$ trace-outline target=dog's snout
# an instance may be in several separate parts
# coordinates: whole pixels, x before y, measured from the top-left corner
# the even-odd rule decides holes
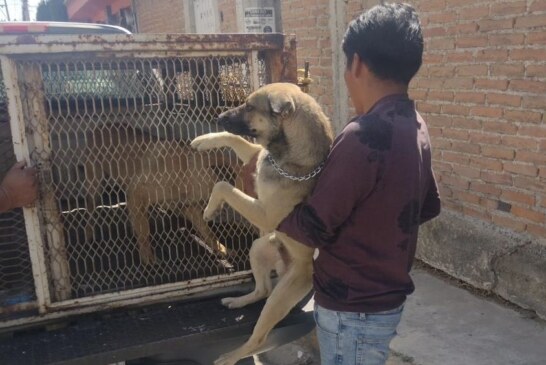
[[[218,120],[218,124],[222,126],[225,126],[229,124],[230,119],[229,116],[225,113],[223,113],[219,115]]]

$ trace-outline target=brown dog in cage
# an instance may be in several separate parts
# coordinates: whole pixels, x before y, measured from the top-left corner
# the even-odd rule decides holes
[[[225,202],[260,229],[262,236],[253,242],[250,252],[251,267],[256,283],[254,292],[240,297],[223,299],[222,303],[231,308],[238,308],[268,297],[250,338],[243,346],[221,357],[214,364],[221,365],[233,365],[240,359],[254,353],[264,342],[271,329],[288,314],[291,309],[308,294],[312,287],[312,271],[313,249],[302,244],[275,230],[281,220],[289,214],[295,206],[307,197],[316,183],[316,178],[333,142],[333,133],[330,122],[314,99],[292,84],[278,83],[264,86],[250,95],[244,104],[220,115],[219,121],[228,132],[206,134],[193,140],[191,146],[200,151],[230,146],[245,165],[258,153],[255,185],[258,198],[252,198],[225,181],[215,184],[203,217],[209,221],[219,210]],[[274,289],[270,275],[275,269],[280,277]],[[255,138],[256,144],[249,142],[240,136],[249,136]]]
[[[140,256],[143,263],[148,264],[155,262],[155,255],[152,249],[150,239],[150,208],[154,206],[170,211],[188,220],[197,232],[201,241],[208,245],[214,254],[226,255],[226,247],[222,244],[202,217],[202,210],[215,182],[225,179],[226,166],[232,171],[239,169],[238,165],[230,163],[229,159],[222,153],[200,153],[181,142],[159,140],[135,129],[121,128],[115,124],[100,129],[88,138],[88,148],[85,166],[85,174],[87,201],[87,208],[90,213],[90,217],[86,225],[86,240],[92,239],[98,222],[95,212],[104,189],[103,183],[106,179],[109,184],[118,186],[126,195],[129,220],[136,238]]]

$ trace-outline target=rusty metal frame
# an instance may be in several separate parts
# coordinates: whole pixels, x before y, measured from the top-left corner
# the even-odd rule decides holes
[[[43,142],[33,137],[34,133],[25,129],[25,118],[43,118],[43,106],[38,102],[32,102],[33,114],[26,113],[21,96],[17,71],[17,61],[34,58],[38,55],[47,54],[48,59],[68,57],[74,53],[113,58],[120,57],[142,57],[147,54],[162,57],[182,54],[187,55],[247,55],[251,64],[257,64],[258,52],[265,52],[265,61],[268,65],[270,82],[297,82],[296,40],[294,36],[285,36],[281,34],[266,34],[170,35],[83,35],[67,36],[25,35],[5,37],[0,45],[0,62],[6,88],[14,148],[16,158],[30,160],[30,152],[35,145]],[[184,282],[159,285],[69,300],[61,288],[51,288],[42,225],[40,207],[24,208],[24,214],[37,299],[33,302],[21,304],[19,309],[38,309],[39,315],[0,322],[0,330],[60,317],[110,308],[141,304],[203,293],[208,291],[250,281],[250,271],[239,272],[229,275],[210,277]],[[51,241],[55,241],[54,254],[63,255],[63,245],[59,237],[47,237]],[[252,86],[257,87],[257,71],[252,72]],[[40,89],[39,73],[30,79],[36,79],[36,88]],[[52,294],[62,299],[56,302],[52,302]],[[61,272],[67,268],[58,267]],[[46,196],[43,202],[49,202]]]

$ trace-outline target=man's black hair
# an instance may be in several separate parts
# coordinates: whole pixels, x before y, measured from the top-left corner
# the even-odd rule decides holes
[[[381,79],[390,80],[407,85],[418,71],[422,63],[423,45],[423,38],[419,19],[417,13],[413,7],[407,4],[394,3],[377,5],[362,14],[350,23],[345,34],[342,47],[347,59],[347,67],[351,67],[354,54],[358,54],[361,60],[370,70],[376,76]]]

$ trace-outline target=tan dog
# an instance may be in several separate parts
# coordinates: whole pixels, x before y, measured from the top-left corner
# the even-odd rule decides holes
[[[201,151],[222,147],[231,147],[245,165],[258,153],[256,180],[257,200],[225,182],[215,184],[203,217],[210,220],[225,202],[260,229],[262,237],[253,242],[250,252],[251,267],[256,283],[253,293],[236,298],[223,298],[222,303],[231,308],[238,308],[268,297],[251,337],[244,345],[232,352],[224,355],[216,361],[216,365],[233,365],[240,359],[254,353],[265,341],[270,331],[312,289],[312,271],[313,249],[295,241],[275,230],[279,223],[301,202],[309,195],[316,182],[316,176],[327,156],[333,140],[333,134],[330,122],[314,99],[301,91],[296,85],[280,83],[265,86],[250,95],[244,104],[221,115],[219,121],[228,132],[213,133],[197,137],[190,145]],[[271,273],[274,268],[281,275],[276,287],[272,288]],[[278,244],[279,240],[283,250],[289,258],[288,262],[282,259]],[[254,137],[257,143],[251,143],[238,135]]]
[[[217,254],[226,255],[226,248],[219,241],[202,217],[202,211],[215,183],[223,178],[219,172],[230,164],[222,153],[201,153],[193,150],[188,146],[178,142],[153,139],[135,129],[125,129],[114,125],[100,130],[88,144],[90,148],[89,155],[93,157],[86,163],[87,201],[87,208],[92,215],[98,203],[98,197],[102,193],[101,184],[104,179],[112,181],[126,193],[129,216],[137,242],[142,262],[148,264],[156,260],[150,244],[149,208],[154,205],[174,212],[190,221],[202,240]],[[86,239],[92,238],[94,228],[93,219],[90,219],[86,227]]]

